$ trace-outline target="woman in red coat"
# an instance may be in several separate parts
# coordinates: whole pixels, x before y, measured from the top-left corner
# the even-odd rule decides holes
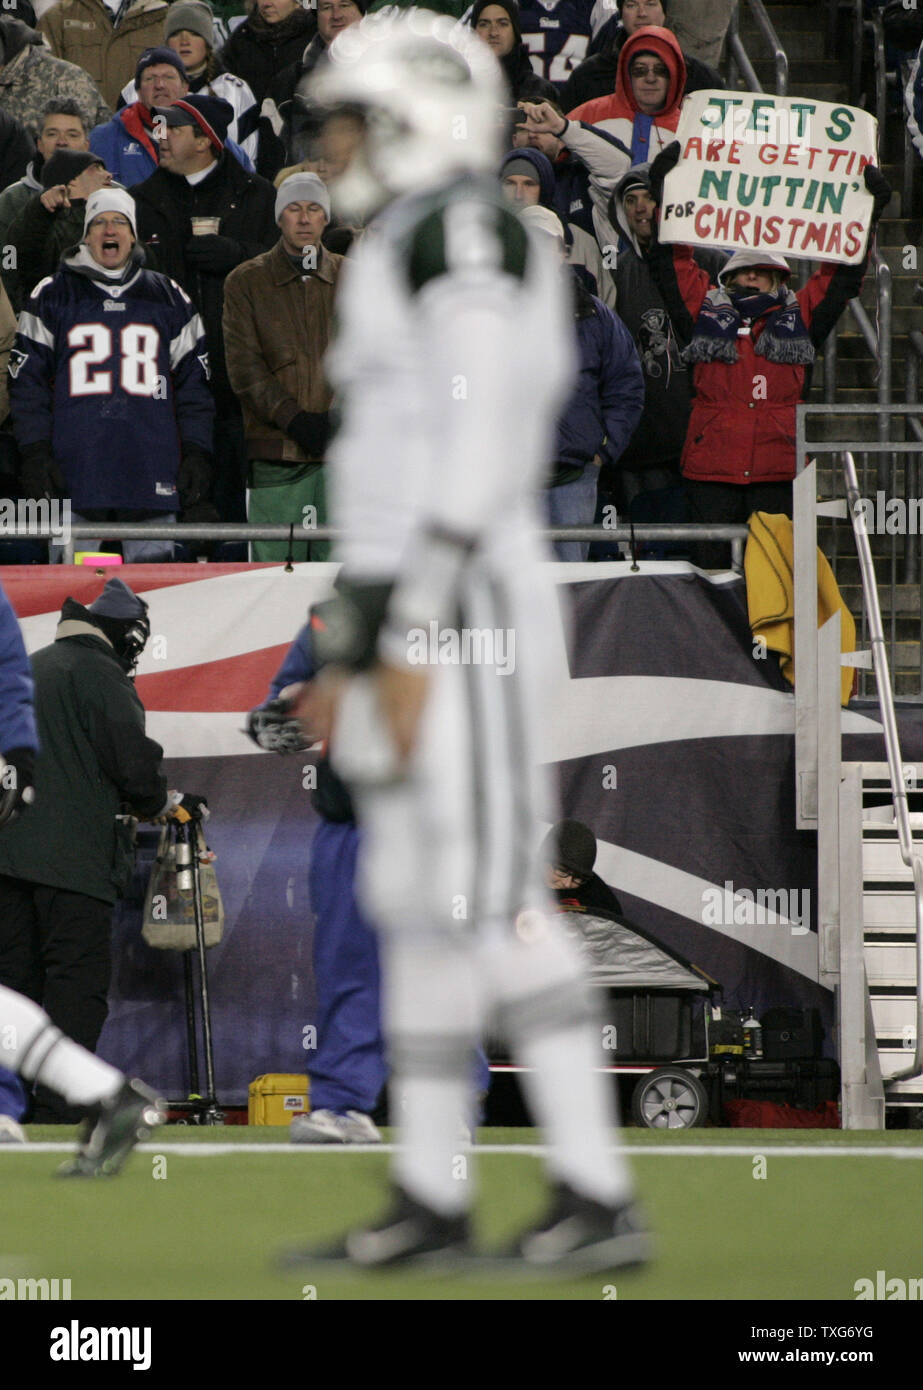
[[[796,293],[789,285],[791,270],[782,255],[764,251],[736,251],[719,272],[717,286],[694,260],[691,246],[662,244],[655,240],[649,252],[650,264],[678,336],[689,342],[682,357],[693,366],[694,399],[681,464],[693,521],[743,524],[757,510],[791,515],[795,464],[796,405],[806,396],[812,363],[850,299],[859,293],[867,259],[854,266],[824,263]],[[866,186],[875,198],[873,227],[891,194],[880,171],[869,165],[865,172]],[[721,563],[728,550],[723,544],[698,546],[697,561],[706,568]],[[664,153],[658,179],[650,178],[658,201],[665,169],[674,163],[679,144]]]

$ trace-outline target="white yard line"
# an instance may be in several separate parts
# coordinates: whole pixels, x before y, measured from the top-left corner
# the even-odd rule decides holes
[[[923,1161],[923,1146],[851,1146],[847,1144],[832,1146],[775,1144],[770,1141],[765,1143],[713,1145],[701,1144],[658,1146],[614,1146],[610,1151],[627,1157],[751,1157],[757,1154],[776,1157],[797,1158],[832,1157],[917,1159]],[[294,1155],[365,1154],[392,1154],[397,1152],[397,1145],[297,1145],[289,1143],[261,1143],[175,1142],[169,1141],[163,1144],[148,1143],[137,1146],[135,1153],[190,1157],[220,1157],[241,1154],[290,1154]],[[546,1146],[529,1144],[459,1146],[458,1150],[481,1156],[510,1155],[546,1157],[549,1151]],[[8,1154],[71,1154],[74,1150],[74,1143],[36,1143],[0,1145],[0,1158]]]

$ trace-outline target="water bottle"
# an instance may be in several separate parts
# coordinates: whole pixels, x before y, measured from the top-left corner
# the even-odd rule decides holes
[[[762,1028],[755,1014],[752,1004],[748,1015],[743,1024],[745,1057],[752,1059],[761,1059],[763,1055],[762,1034]]]

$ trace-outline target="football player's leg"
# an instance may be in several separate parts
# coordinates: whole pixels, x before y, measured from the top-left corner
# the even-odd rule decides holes
[[[367,912],[381,932],[385,1027],[392,1069],[391,1089],[405,1146],[396,1160],[396,1176],[413,1194],[444,1213],[461,1211],[468,1203],[467,1183],[457,1178],[460,1131],[471,1115],[475,1074],[473,1055],[481,1027],[473,961],[472,908],[477,885],[472,874],[472,789],[470,777],[470,740],[465,717],[465,694],[460,670],[434,666],[418,743],[407,778],[395,786],[362,796],[359,819],[364,835],[359,867],[360,892]]]
[[[72,1105],[90,1106],[115,1094],[124,1080],[120,1072],[63,1035],[38,1005],[6,987],[0,986],[0,1061],[28,1081],[44,1085],[62,1096]]]

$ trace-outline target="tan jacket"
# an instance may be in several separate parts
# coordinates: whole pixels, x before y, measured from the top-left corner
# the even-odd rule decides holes
[[[17,330],[17,320],[5,289],[0,284],[0,423],[10,414],[8,365],[11,351]]]
[[[134,78],[138,59],[146,49],[163,44],[163,27],[168,6],[164,0],[135,0],[126,11],[117,29],[113,29],[109,12],[101,0],[56,0],[37,23],[37,29],[44,35],[54,54],[84,68],[102,92],[105,100],[114,110],[122,88]]]
[[[285,434],[285,428],[299,411],[327,412],[333,399],[321,365],[331,335],[335,287],[344,258],[321,248],[317,272],[303,277],[287,257],[281,239],[273,249],[235,268],[225,280],[223,322],[227,369],[231,386],[241,403],[249,456],[255,459],[278,459],[294,462],[308,461],[296,443]]]

